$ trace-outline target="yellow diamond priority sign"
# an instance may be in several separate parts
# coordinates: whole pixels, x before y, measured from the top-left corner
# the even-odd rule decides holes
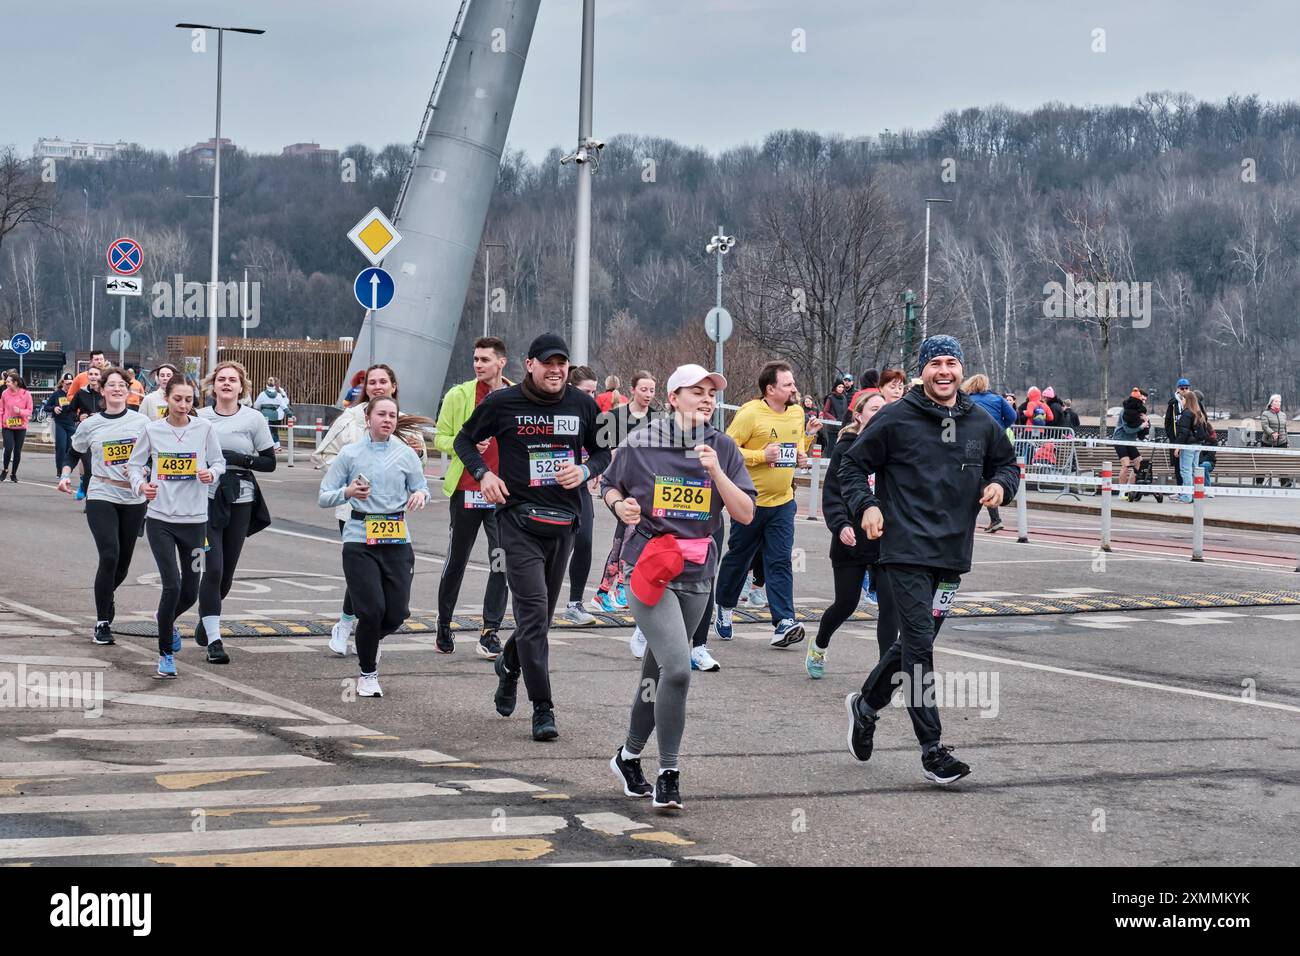
[[[347,237],[375,267],[379,264],[384,258],[401,240],[401,236],[387,217],[376,207],[368,213],[348,232]]]

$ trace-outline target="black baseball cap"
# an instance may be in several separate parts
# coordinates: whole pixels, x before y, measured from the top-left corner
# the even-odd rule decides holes
[[[542,361],[547,361],[551,358],[558,355],[563,356],[567,360],[569,356],[569,348],[562,337],[552,332],[545,332],[534,339],[530,345],[527,356],[530,359],[536,359]]]

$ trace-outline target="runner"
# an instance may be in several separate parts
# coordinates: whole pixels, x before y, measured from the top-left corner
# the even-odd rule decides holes
[[[970,570],[976,516],[981,506],[998,506],[1016,494],[1019,478],[1013,448],[1004,431],[961,391],[963,353],[959,342],[949,335],[927,337],[918,352],[922,383],[882,411],[843,456],[838,476],[849,513],[857,518],[868,539],[880,539],[880,562],[886,569],[882,586],[890,590],[900,632],[858,692],[847,695],[850,751],[858,761],[870,758],[876,722],[901,680],[908,712],[921,747],[924,776],[933,783],[948,784],[968,774],[971,767],[951,756],[951,748],[941,746],[941,723],[933,696],[933,644],[955,597],[961,576]],[[869,483],[873,473],[879,485],[874,492]]]
[[[83,374],[85,378],[81,388],[77,388],[77,380],[74,378],[69,409],[78,423],[103,411],[105,407],[101,384],[102,369],[108,366],[92,366]],[[80,460],[82,471],[78,489],[75,496],[77,500],[85,500],[92,471],[92,463],[88,455],[83,455]]]
[[[3,468],[0,472],[0,482],[7,476],[12,483],[18,483],[18,471],[29,422],[33,412],[33,402],[24,380],[16,373],[9,373],[4,380],[4,390],[0,394],[0,420],[3,424]]]
[[[568,348],[561,336],[548,332],[537,337],[529,346],[525,378],[518,384],[491,394],[479,405],[454,441],[455,452],[479,483],[486,499],[498,506],[499,533],[508,557],[507,573],[517,628],[494,663],[499,682],[494,698],[497,712],[507,717],[514,712],[521,669],[533,710],[533,740],[543,741],[557,738],[548,662],[548,632],[567,569],[577,523],[581,522],[582,485],[609,465],[610,451],[600,446],[597,423],[598,411],[593,399],[568,385]],[[490,471],[475,445],[491,436],[498,439],[500,475]],[[579,465],[577,459],[584,447],[590,452],[587,465]]]
[[[111,368],[104,375],[105,410],[81,422],[70,442],[76,457],[86,454],[94,471],[84,512],[99,556],[94,584],[96,620],[93,638],[94,644],[111,645],[115,643],[111,630],[115,614],[114,592],[128,576],[135,546],[145,519],[146,505],[144,496],[132,490],[127,474],[127,462],[148,420],[127,406],[129,390],[125,374],[119,369]],[[63,462],[57,490],[72,495],[71,473],[76,458]]]
[[[71,439],[77,428],[78,424],[75,414],[68,410],[72,401],[66,396],[73,379],[72,373],[65,373],[60,381],[59,385],[40,407],[47,415],[52,423],[52,435],[55,445],[56,480],[61,477],[65,463],[74,464],[80,459],[71,452]]]
[[[672,372],[666,387],[672,414],[629,434],[600,483],[605,503],[629,531],[621,557],[633,569],[630,576],[630,607],[648,645],[633,701],[627,737],[609,763],[628,796],[650,797],[655,809],[681,809],[679,750],[684,729],[691,670],[690,637],[705,614],[719,550],[713,536],[725,507],[737,524],[745,525],[754,519],[756,492],[736,442],[710,425],[717,390],[726,388],[726,378],[696,365],[685,365]],[[660,773],[652,790],[641,770],[640,757],[652,731],[657,735]]]
[[[399,401],[397,378],[392,369],[385,364],[376,364],[365,370],[362,381],[363,390],[358,397],[358,403],[352,405],[336,418],[311,457],[317,469],[330,465],[342,448],[367,436],[368,432],[365,416],[365,404],[370,400],[386,397]],[[347,656],[348,642],[356,627],[356,619],[349,592],[345,590],[342,609],[339,620],[332,628],[329,649],[338,656]],[[396,434],[415,450],[423,466],[426,459],[426,451],[422,435],[416,430],[403,431],[400,419]],[[335,509],[335,517],[342,532],[351,515],[351,507],[345,503]]]
[[[506,344],[497,337],[481,337],[475,341],[473,352],[474,379],[454,386],[444,397],[439,415],[434,443],[437,450],[450,456],[442,488],[449,501],[450,517],[446,555],[438,589],[438,615],[436,647],[440,653],[453,653],[454,647],[451,624],[466,568],[481,525],[485,530],[489,556],[489,575],[483,602],[483,625],[476,649],[478,656],[493,660],[502,652],[498,632],[504,618],[508,592],[495,508],[484,497],[478,484],[455,453],[454,439],[475,408],[488,394],[513,384],[502,376],[508,360]],[[491,469],[498,468],[496,441],[489,439],[479,443],[478,450]]]
[[[195,631],[195,642],[206,649],[207,662],[214,664],[230,663],[219,632],[222,603],[232,587],[236,567],[246,538],[270,525],[270,513],[253,471],[274,472],[276,465],[274,442],[264,415],[238,402],[248,391],[248,376],[242,364],[234,361],[219,362],[203,387],[215,397],[215,406],[200,408],[198,417],[212,424],[224,455],[226,469],[218,481],[209,486],[207,541],[208,545],[199,591],[199,622]]]
[[[372,396],[365,403],[366,436],[344,447],[335,458],[320,486],[320,507],[349,507],[349,518],[343,530],[342,567],[357,614],[356,644],[361,674],[356,685],[359,697],[383,697],[377,672],[381,640],[398,629],[409,615],[409,600],[414,571],[414,558],[406,512],[423,509],[430,494],[420,458],[403,440],[392,438],[399,425],[399,409],[395,399]]]
[[[128,407],[136,411],[145,395],[144,383],[139,379],[134,368],[129,367],[125,370],[129,381]]]
[[[162,363],[151,372],[157,383],[157,388],[145,396],[141,401],[139,411],[151,421],[163,417],[167,414],[167,403],[165,393],[166,386],[177,372],[176,367],[168,363]]]
[[[583,626],[595,623],[596,618],[583,608],[583,595],[591,567],[593,551],[594,515],[591,498],[599,479],[592,479],[587,484],[589,493],[580,497],[581,505],[580,526],[575,535],[573,551],[569,563],[570,598],[563,613],[565,620],[574,625]],[[595,372],[587,366],[572,366],[569,373],[569,384],[595,398],[598,384]],[[586,463],[589,452],[584,448],[581,462]]]
[[[728,549],[718,569],[716,630],[721,640],[732,640],[732,615],[756,549],[763,548],[769,613],[775,630],[769,646],[785,647],[804,639],[804,627],[795,621],[791,555],[793,550],[795,505],[791,470],[808,466],[805,454],[822,423],[816,418],[806,424],[801,406],[791,404],[795,389],[794,375],[787,362],[768,362],[758,375],[759,396],[739,408],[726,432],[740,447],[757,493],[757,512],[752,524],[732,524]]]
[[[160,575],[161,592],[157,615],[159,658],[156,679],[173,679],[178,676],[173,655],[181,649],[181,636],[175,620],[192,607],[198,596],[208,514],[208,496],[204,486],[214,483],[225,470],[225,460],[213,425],[205,419],[192,417],[195,387],[181,379],[172,379],[167,388],[168,415],[163,419],[147,422],[133,448],[127,467],[132,492],[148,500],[146,532]],[[146,480],[145,469],[149,468],[153,477]]]
[[[815,641],[809,644],[804,666],[810,678],[819,679],[824,676],[826,655],[831,637],[856,609],[861,599],[862,583],[879,557],[880,545],[861,531],[842,494],[838,470],[845,454],[877,412],[888,403],[884,395],[879,392],[861,395],[852,413],[854,422],[843,427],[829,461],[822,496],[823,517],[831,533],[830,556],[834,586],[834,602],[823,612]],[[898,634],[887,590],[878,593],[883,600],[878,599],[877,637],[882,656]],[[869,484],[875,489],[874,475]]]

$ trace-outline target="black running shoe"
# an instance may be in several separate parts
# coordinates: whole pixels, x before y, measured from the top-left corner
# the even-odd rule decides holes
[[[862,714],[860,710],[862,695],[856,691],[845,698],[845,704],[850,718],[848,734],[849,751],[859,761],[868,761],[872,753],[874,734],[877,718],[868,718]]]
[[[502,647],[495,629],[484,629],[476,647],[476,653],[480,656],[489,660],[494,660],[502,653]]]
[[[435,642],[437,651],[444,654],[450,654],[454,652],[455,644],[450,630],[440,628],[437,633]]]
[[[682,809],[682,803],[680,788],[680,771],[674,770],[661,770],[655,784],[652,805],[654,809]]]
[[[498,687],[494,696],[494,701],[497,712],[505,717],[510,717],[516,708],[517,689],[519,674],[516,670],[512,675],[505,667],[504,655],[499,655],[494,662],[494,670],[499,680]]]
[[[539,701],[534,703],[534,709],[532,731],[534,741],[548,741],[559,737],[555,722],[553,707],[550,702]]]
[[[945,785],[953,782],[969,774],[972,770],[967,764],[951,756],[952,746],[941,746],[924,754],[922,759],[924,775],[930,781],[940,785]]]
[[[96,625],[94,633],[93,642],[98,645],[114,645],[115,641],[109,624],[106,622]]]
[[[207,647],[209,643],[202,620],[200,619],[195,627],[194,637],[196,644],[200,647]]]
[[[206,645],[207,662],[211,664],[227,664],[231,661],[224,649],[222,640],[216,639]]]
[[[645,778],[642,771],[640,758],[634,759],[624,759],[621,745],[611,760],[609,765],[621,782],[626,796],[644,798],[652,796],[654,789]]]

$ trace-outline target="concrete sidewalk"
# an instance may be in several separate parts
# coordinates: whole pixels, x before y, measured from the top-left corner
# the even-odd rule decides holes
[[[1205,505],[1205,525],[1211,527],[1281,534],[1300,534],[1300,494],[1296,498],[1268,497],[1213,497],[1213,489],[1209,489]],[[1160,502],[1145,495],[1139,502],[1131,503],[1123,496],[1111,496],[1111,515],[1117,518],[1135,518],[1188,525],[1192,523],[1192,505],[1167,496]],[[1096,515],[1101,513],[1100,495],[1082,494],[1079,499],[1054,492],[1032,492],[1028,493],[1027,505],[1030,509]],[[1014,512],[1008,519],[1004,508],[1004,522],[1014,523]]]

